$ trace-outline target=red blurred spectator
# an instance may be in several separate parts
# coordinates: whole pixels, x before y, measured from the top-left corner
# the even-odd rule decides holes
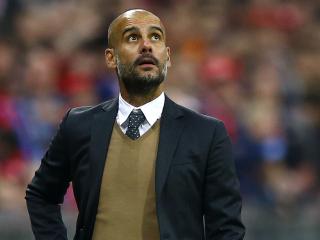
[[[306,21],[306,17],[303,12],[298,5],[287,3],[286,4],[266,5],[259,5],[253,6],[249,9],[247,14],[245,14],[245,21],[254,26],[264,28],[272,28],[284,31],[293,31],[298,29],[304,25]]]

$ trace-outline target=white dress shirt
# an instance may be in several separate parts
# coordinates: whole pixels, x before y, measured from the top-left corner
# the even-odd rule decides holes
[[[146,119],[141,125],[139,128],[140,137],[141,136],[148,131],[161,116],[163,109],[165,100],[165,96],[163,92],[161,95],[155,99],[139,107],[132,106],[132,105],[125,101],[122,97],[120,93],[119,94],[119,106],[117,115],[116,119],[117,123],[120,127],[124,134],[125,133],[126,133],[128,126],[128,117],[132,110],[135,109],[141,109],[146,118]]]

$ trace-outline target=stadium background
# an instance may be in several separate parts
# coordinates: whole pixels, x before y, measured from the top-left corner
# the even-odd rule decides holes
[[[0,0],[0,239],[21,240],[32,239],[31,231],[24,200],[25,189],[39,163],[42,156],[56,130],[57,125],[68,108],[81,105],[91,105],[118,95],[117,81],[114,73],[106,69],[104,61],[107,27],[111,20],[125,10],[132,8],[144,8],[152,11],[161,17],[168,32],[168,44],[171,48],[173,66],[169,71],[166,87],[168,95],[176,101],[197,111],[222,119],[225,123],[234,145],[235,159],[241,184],[241,189],[244,200],[243,219],[247,227],[247,239],[270,240],[311,240],[320,238],[320,190],[319,186],[320,168],[320,7],[319,1],[243,0],[204,0],[200,1],[180,0],[143,0],[139,1],[119,0],[72,0]],[[76,209],[70,188],[63,207],[63,214],[71,237],[74,231]]]

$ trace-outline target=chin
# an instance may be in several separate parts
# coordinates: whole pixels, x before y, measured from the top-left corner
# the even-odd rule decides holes
[[[144,72],[138,75],[140,76],[138,77],[150,79],[158,78],[160,76],[158,75],[160,74],[149,71],[145,71],[147,72]]]

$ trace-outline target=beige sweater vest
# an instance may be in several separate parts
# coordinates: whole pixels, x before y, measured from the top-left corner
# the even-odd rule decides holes
[[[124,134],[115,122],[109,147],[101,186],[99,202],[94,229],[93,240],[156,240],[160,239],[156,210],[155,181],[155,163],[157,152],[160,128],[160,124],[158,120],[146,133],[136,140],[132,140]]]

